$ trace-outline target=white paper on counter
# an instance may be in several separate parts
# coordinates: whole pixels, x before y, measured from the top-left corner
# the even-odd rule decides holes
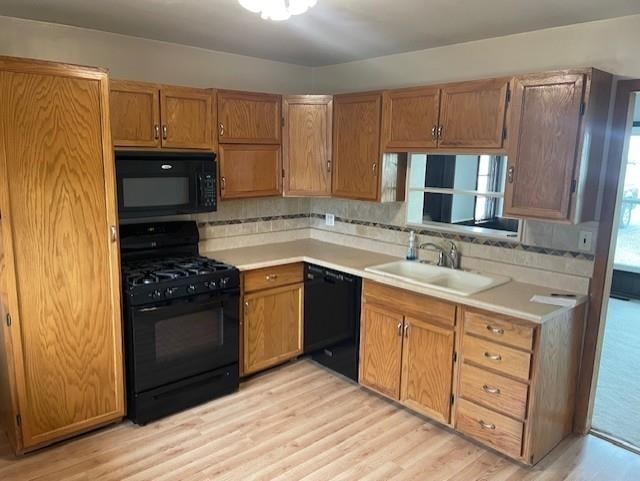
[[[557,296],[534,295],[529,301],[533,302],[554,305],[566,307],[575,307],[577,304],[577,299],[573,298]]]

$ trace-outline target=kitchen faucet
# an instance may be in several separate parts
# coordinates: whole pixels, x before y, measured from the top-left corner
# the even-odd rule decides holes
[[[420,244],[419,248],[429,248],[428,250],[438,251],[439,255],[437,264],[438,266],[447,267],[453,269],[460,269],[460,254],[458,249],[454,242],[449,241],[449,250],[447,251],[440,245],[430,242]]]

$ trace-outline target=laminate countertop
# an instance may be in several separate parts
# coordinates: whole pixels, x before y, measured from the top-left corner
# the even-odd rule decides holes
[[[288,242],[268,244],[215,251],[203,252],[202,255],[236,266],[240,271],[244,271],[299,262],[306,262],[362,277],[379,283],[412,291],[448,301],[468,306],[522,319],[535,323],[542,323],[571,308],[529,301],[535,295],[549,295],[551,292],[573,294],[540,286],[511,281],[503,285],[469,296],[462,296],[444,292],[393,279],[366,271],[364,268],[398,260],[399,258],[370,251],[352,248],[315,240],[306,239]],[[581,304],[587,301],[587,296],[577,295],[577,303]]]

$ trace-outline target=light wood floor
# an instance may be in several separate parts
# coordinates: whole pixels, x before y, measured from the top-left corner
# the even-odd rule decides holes
[[[0,441],[0,481],[49,480],[151,480],[155,481],[254,480],[369,480],[373,481],[400,480],[575,480],[640,480],[640,457],[592,436],[568,439],[534,468],[526,468],[466,440],[338,377],[309,361],[301,361],[267,373],[244,383],[238,393],[143,427],[137,427],[127,422],[18,459],[11,456],[4,441]]]

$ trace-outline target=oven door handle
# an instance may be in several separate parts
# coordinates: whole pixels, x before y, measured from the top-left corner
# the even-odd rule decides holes
[[[168,311],[174,311],[186,308],[190,311],[194,312],[206,310],[218,307],[235,297],[239,299],[240,290],[238,288],[221,291],[217,294],[206,298],[201,301],[191,302],[179,299],[172,303],[156,306],[138,307],[133,309],[135,314],[147,314]]]

